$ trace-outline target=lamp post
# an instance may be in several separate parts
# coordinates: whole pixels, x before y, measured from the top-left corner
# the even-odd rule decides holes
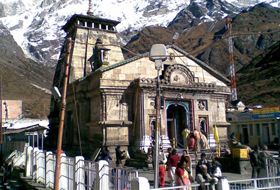
[[[165,45],[161,44],[154,44],[151,49],[150,51],[149,58],[151,61],[155,62],[155,68],[157,71],[157,81],[156,100],[156,123],[155,138],[155,142],[154,147],[155,145],[154,160],[154,187],[157,188],[158,188],[158,184],[159,166],[159,162],[158,158],[159,152],[159,139],[160,119],[160,90],[159,71],[161,70],[162,66],[162,62],[166,60],[167,56],[167,51]]]

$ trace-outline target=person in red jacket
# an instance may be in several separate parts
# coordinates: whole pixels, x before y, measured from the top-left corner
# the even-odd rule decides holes
[[[173,148],[172,153],[169,158],[168,161],[167,165],[171,175],[171,179],[170,180],[171,186],[175,186],[175,171],[179,161],[180,161],[180,157],[177,153],[176,155],[176,149],[174,149]]]

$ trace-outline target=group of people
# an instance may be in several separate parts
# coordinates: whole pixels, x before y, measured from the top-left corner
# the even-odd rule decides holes
[[[194,149],[196,148],[197,150],[204,149],[210,149],[209,144],[207,139],[207,135],[206,132],[202,131],[204,130],[202,129],[199,131],[195,129],[193,130],[195,131],[191,131],[187,128],[182,131],[182,135],[184,140],[184,145],[185,147],[189,147],[189,149]]]
[[[191,165],[191,158],[185,149],[181,157],[176,153],[176,149],[168,148],[168,155],[166,159],[165,156],[161,151],[159,158],[159,171],[160,181],[159,186],[164,188],[165,180],[165,170],[164,165],[166,162],[166,167],[171,186],[181,186],[190,185],[194,180],[191,170],[192,166]],[[196,167],[196,181],[201,185],[201,189],[205,189],[205,182],[209,182],[212,190],[214,190],[216,185],[218,181],[222,176],[221,167],[220,163],[217,161],[213,161],[211,167],[211,163],[206,159],[206,153],[201,153],[201,159],[198,163]],[[187,188],[189,190],[192,188]]]
[[[159,186],[164,188],[165,184],[165,174],[167,170],[168,177],[170,181],[171,186],[182,186],[189,185],[194,181],[191,170],[192,169],[191,162],[191,158],[185,149],[181,157],[176,153],[176,149],[168,148],[168,156],[164,153],[162,149],[160,151],[158,159],[159,159]],[[206,158],[206,153],[201,153],[201,159],[198,163],[196,167],[196,180],[201,186],[202,190],[205,188],[205,182],[209,182],[212,190],[214,190],[219,178],[222,177],[222,174],[219,162],[215,161],[212,162],[212,167],[210,162]],[[110,164],[112,158],[110,155],[110,148],[106,145],[101,151],[101,160],[106,160]],[[116,166],[121,168],[122,164],[123,154],[126,152],[120,150],[120,146],[117,146],[116,150]],[[189,190],[192,188],[187,188]]]
[[[181,157],[176,153],[176,149],[173,149],[169,148],[168,151],[167,163],[166,164],[167,166],[168,176],[170,180],[171,186],[175,186],[190,185],[193,180],[192,176],[191,175],[190,161],[190,156],[188,155],[186,150],[183,151],[183,155]],[[164,187],[164,180],[165,182],[164,175],[165,171],[161,171],[163,172],[160,172],[160,187]]]
[[[269,157],[269,154],[266,152],[268,148],[267,147],[266,145],[263,146],[263,150],[264,151],[260,152],[260,149],[258,145],[257,144],[254,148],[254,152],[253,150],[250,154],[250,161],[252,168],[252,178],[268,177],[266,173],[266,163],[265,159]]]
[[[210,189],[215,190],[215,185],[217,185],[219,180],[222,176],[221,165],[219,162],[214,160],[210,163],[211,162],[206,159],[206,154],[204,153],[201,154],[201,159],[198,163],[196,167],[196,181],[201,185],[200,189],[206,189],[205,184],[206,182],[210,183]]]
[[[121,167],[122,165],[122,161],[124,158],[123,153],[124,155],[125,151],[121,151],[120,148],[119,144],[115,150],[116,154],[116,167]],[[105,146],[101,151],[101,160],[106,160],[109,164],[109,166],[112,159],[112,157],[110,155],[110,148],[107,146]]]

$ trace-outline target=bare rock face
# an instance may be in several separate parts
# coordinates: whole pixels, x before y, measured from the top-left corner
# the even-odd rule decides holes
[[[24,54],[22,50],[17,44],[14,40],[12,35],[10,34],[9,30],[6,29],[4,25],[0,21],[0,48],[0,53],[1,53],[9,57],[16,56],[24,56]]]
[[[178,30],[182,30],[195,26],[197,26],[205,22],[214,22],[223,19],[225,15],[232,14],[234,14],[241,11],[242,9],[243,8],[239,8],[227,3],[228,2],[223,2],[215,0],[207,0],[203,2],[198,2],[194,0],[192,0],[189,6],[184,9],[181,11],[179,13],[173,20],[169,25],[169,27],[174,28]]]
[[[16,1],[18,2],[8,2],[4,4],[2,3],[0,3],[0,17],[7,16],[11,16],[21,12],[24,11],[24,3],[20,0]]]
[[[143,15],[145,17],[149,17],[157,15],[161,15],[165,14],[169,11],[167,6],[161,3],[163,2],[159,1],[152,1],[151,0],[150,5],[148,5],[145,9]]]

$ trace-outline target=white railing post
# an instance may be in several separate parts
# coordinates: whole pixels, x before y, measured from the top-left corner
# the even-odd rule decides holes
[[[137,177],[133,179],[131,183],[131,185],[133,188],[133,190],[150,190],[150,185],[148,179],[144,177]]]
[[[108,162],[104,160],[101,160],[96,163],[96,171],[97,173],[96,178],[95,189],[98,190],[109,190],[109,178],[108,174],[109,174]]]
[[[68,171],[72,173],[71,174],[73,177],[73,181],[72,186],[73,184],[73,190],[76,190],[77,189],[76,174],[76,166],[75,168],[76,162],[74,158],[73,164],[72,171]]]
[[[69,172],[68,170],[67,161],[66,154],[62,153],[61,154],[61,165],[60,174],[59,185],[59,189],[68,189],[66,190],[70,189],[68,187],[68,176]]]
[[[269,175],[269,169],[268,162],[268,158],[265,158],[265,165],[266,173],[266,177],[274,177],[274,175],[270,176]]]
[[[257,180],[255,179],[253,179],[254,183],[254,190],[255,190],[259,189],[257,187]]]
[[[96,182],[96,178],[97,174],[95,172],[96,166],[95,168],[95,163],[93,162],[88,162],[88,177],[87,175],[88,183],[88,187],[92,187],[94,184],[94,182]],[[94,180],[95,178],[95,181]]]
[[[25,166],[26,165],[25,169],[26,177],[30,177],[32,175],[33,163],[32,151],[32,147],[30,146],[29,146],[25,149],[27,149],[26,152],[26,156],[27,154],[26,158],[26,162]]]
[[[85,180],[84,163],[84,157],[80,156],[76,156],[75,159],[75,177],[74,177],[76,180],[76,185],[77,183],[76,187],[78,187],[75,189],[80,190],[85,190]]]
[[[46,152],[45,167],[46,168],[45,171],[46,180],[45,182],[46,186],[50,188],[54,188],[54,181],[55,165],[55,157],[52,152],[48,151],[50,152]]]
[[[75,158],[67,157],[66,156],[67,160],[68,174],[67,180],[68,178],[68,189],[75,190],[76,190],[75,179]]]
[[[41,150],[38,151],[37,167],[37,182],[41,182],[44,183],[45,181],[45,169],[46,171],[45,165],[45,161],[46,161],[44,152]]]
[[[33,155],[32,153],[33,157],[33,165],[32,163],[33,167],[32,174],[32,179],[36,180],[35,181],[37,180],[37,176],[38,162],[39,149],[36,147],[34,148],[33,149]]]

